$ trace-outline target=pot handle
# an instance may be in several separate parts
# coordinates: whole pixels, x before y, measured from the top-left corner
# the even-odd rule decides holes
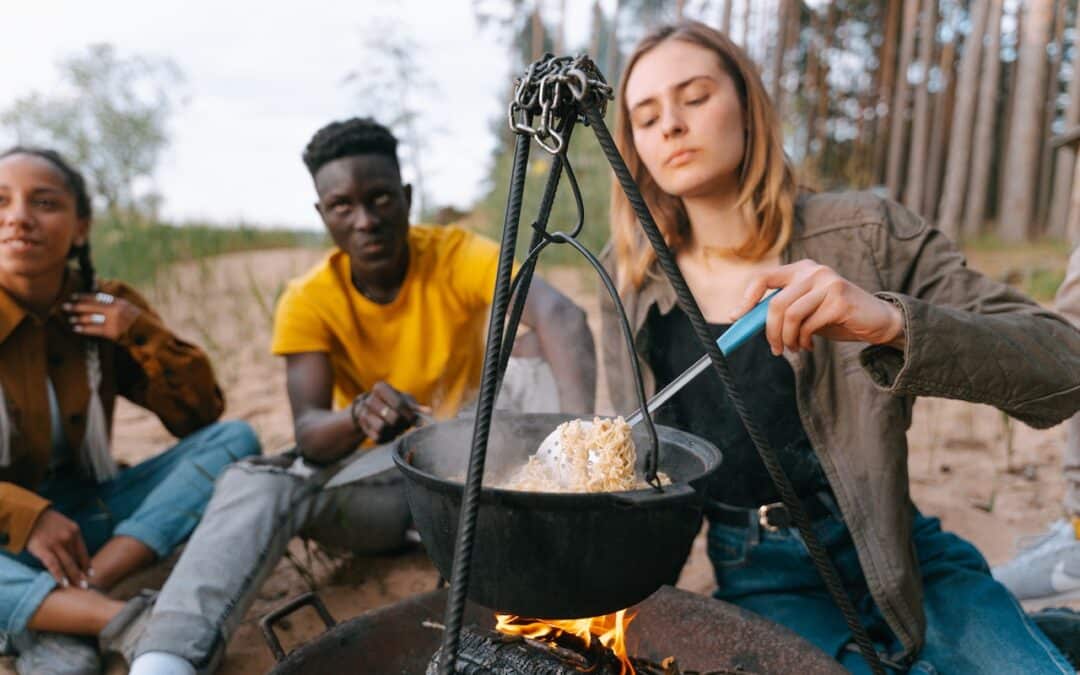
[[[696,494],[696,490],[691,485],[684,483],[677,483],[665,486],[660,490],[637,490],[632,492],[618,493],[609,493],[608,497],[619,506],[647,506],[662,500],[668,500],[672,498],[684,498]]]
[[[304,606],[310,605],[316,610],[328,630],[337,624],[317,594],[313,592],[308,592],[289,601],[282,606],[266,614],[258,623],[269,648],[278,662],[284,659],[286,655],[274,630],[275,624]]]

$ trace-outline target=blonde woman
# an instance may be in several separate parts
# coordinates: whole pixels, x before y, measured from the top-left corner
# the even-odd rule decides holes
[[[979,551],[918,512],[909,498],[905,433],[915,395],[940,396],[989,403],[1036,427],[1055,425],[1080,407],[1080,332],[1013,290],[968,269],[955,247],[927,223],[898,205],[867,193],[800,195],[782,146],[779,122],[752,62],[729,38],[698,22],[662,28],[642,40],[628,61],[617,98],[616,139],[715,337],[774,288],[765,333],[735,353],[729,361],[744,398],[777,453],[842,578],[879,653],[899,672],[997,673],[1005,662],[1013,673],[1073,673],[1065,658],[1026,617],[1005,589],[992,579]],[[664,408],[661,419],[716,442],[724,454],[724,465],[709,494],[709,550],[721,598],[787,625],[858,673],[869,670],[795,531],[788,528],[777,492],[715,374],[709,371]],[[616,189],[612,207],[613,243],[605,259],[616,274],[650,392],[663,385],[703,353],[624,197]],[[605,302],[603,348],[612,400],[618,410],[634,407],[627,359],[610,302]]]

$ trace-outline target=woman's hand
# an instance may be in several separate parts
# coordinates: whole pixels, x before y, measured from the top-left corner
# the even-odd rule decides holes
[[[752,275],[741,303],[732,314],[732,321],[749,311],[763,296],[768,289],[781,288],[770,300],[766,326],[766,336],[774,355],[780,355],[785,348],[795,351],[812,349],[812,336],[819,334],[827,338],[840,341],[859,341],[877,345],[886,344],[903,349],[905,339],[903,315],[896,306],[871,294],[840,276],[830,268],[809,260],[804,260]]]
[[[89,586],[90,558],[78,525],[60,513],[50,508],[41,513],[34,525],[27,542],[27,550],[38,559],[62,587],[67,587],[74,583],[85,589]]]
[[[360,395],[352,402],[351,413],[354,424],[376,443],[382,443],[391,440],[416,423],[419,413],[430,414],[430,409],[420,405],[411,395],[397,390],[386,382],[380,381],[373,386],[371,391]]]
[[[125,335],[138,317],[141,311],[138,307],[125,300],[103,292],[96,293],[79,293],[73,295],[71,301],[61,307],[67,312],[73,331],[82,334],[117,341]]]

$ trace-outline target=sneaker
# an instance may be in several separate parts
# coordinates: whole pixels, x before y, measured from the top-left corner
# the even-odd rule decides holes
[[[992,569],[992,575],[1020,600],[1039,599],[1067,600],[1080,597],[1080,544],[1071,520],[1060,520],[1052,524],[1048,532],[1028,539],[1014,559],[1007,563]]]
[[[13,647],[19,652],[14,666],[18,675],[98,675],[101,671],[101,662],[98,652],[90,638],[58,633],[27,631],[12,638]]]
[[[149,620],[152,608],[157,596],[157,591],[143,590],[129,600],[115,617],[100,632],[98,638],[101,654],[106,657],[118,654],[129,666],[133,660],[136,645]]]

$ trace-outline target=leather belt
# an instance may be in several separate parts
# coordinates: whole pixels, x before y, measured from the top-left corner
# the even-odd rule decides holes
[[[737,527],[748,527],[754,524],[769,532],[774,532],[794,526],[794,522],[786,506],[781,501],[753,507],[738,507],[715,501],[706,501],[705,513],[711,522]],[[831,495],[827,493],[817,493],[800,498],[811,522],[836,515],[838,511]]]

